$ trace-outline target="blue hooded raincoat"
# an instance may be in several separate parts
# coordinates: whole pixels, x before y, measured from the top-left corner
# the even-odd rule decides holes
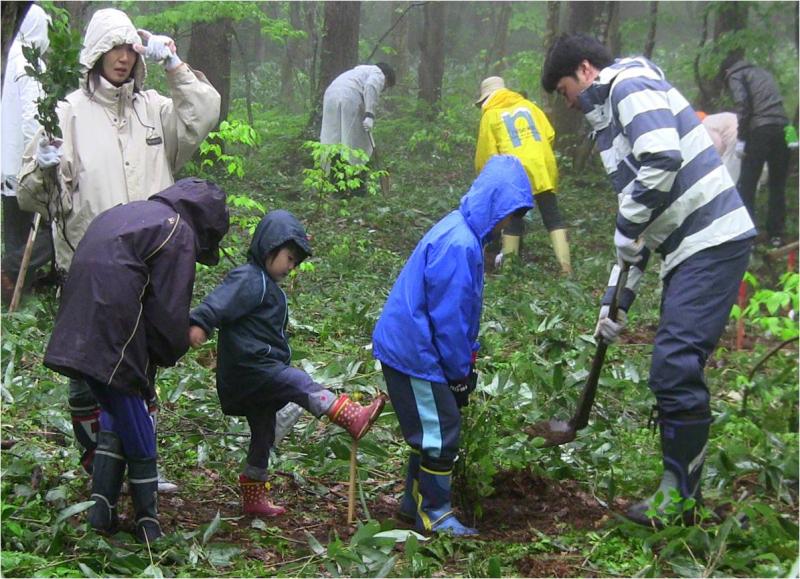
[[[420,241],[395,282],[373,333],[373,354],[378,360],[407,375],[432,382],[440,383],[462,379],[470,373],[472,354],[476,350],[482,304],[484,267],[483,260],[483,245],[488,242],[495,225],[516,210],[533,208],[533,201],[530,184],[522,164],[514,156],[502,155],[490,158],[468,192],[462,197],[460,206],[434,225]]]

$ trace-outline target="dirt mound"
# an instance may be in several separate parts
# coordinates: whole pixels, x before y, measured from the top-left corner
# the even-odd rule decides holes
[[[561,481],[544,478],[528,471],[514,471],[497,474],[494,481],[495,494],[483,501],[483,518],[477,523],[482,535],[486,539],[513,542],[526,542],[539,539],[536,531],[547,534],[557,533],[562,528],[594,528],[600,525],[607,512],[594,497],[574,481]]]

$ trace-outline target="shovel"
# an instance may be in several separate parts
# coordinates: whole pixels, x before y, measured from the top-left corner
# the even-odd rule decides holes
[[[591,369],[585,384],[575,413],[569,421],[552,419],[538,422],[527,428],[526,432],[533,437],[541,437],[545,439],[544,447],[558,446],[573,441],[576,437],[577,431],[586,427],[591,409],[595,398],[601,370],[603,365],[606,352],[609,344],[603,339],[599,338]],[[609,309],[609,318],[616,321],[620,294],[627,281],[629,264],[625,263],[620,272],[616,287]]]
[[[372,147],[372,156],[375,162],[374,165],[385,171],[386,167],[381,162],[371,131],[367,131],[370,143]],[[389,175],[388,174],[380,176],[380,184],[381,190],[384,195],[388,195],[390,191],[390,184]]]

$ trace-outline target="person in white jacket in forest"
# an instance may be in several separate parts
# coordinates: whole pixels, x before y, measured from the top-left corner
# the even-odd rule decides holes
[[[219,120],[221,97],[202,73],[193,70],[181,61],[172,38],[136,29],[126,13],[114,9],[101,9],[95,12],[87,28],[80,57],[81,86],[60,103],[57,111],[63,138],[50,142],[41,130],[26,150],[19,176],[18,200],[21,208],[37,211],[52,220],[56,265],[64,274],[69,268],[74,252],[90,223],[97,215],[113,206],[146,199],[173,184],[175,172],[188,160]],[[69,399],[74,434],[84,450],[81,462],[87,472],[92,472],[100,407],[85,382],[71,379]],[[146,73],[145,58],[161,63],[165,68],[170,98],[143,88]],[[159,485],[159,492],[175,491],[175,486]],[[151,400],[150,407],[155,428],[156,402]]]
[[[379,96],[385,87],[392,87],[395,83],[395,73],[387,63],[378,63],[374,65],[359,65],[339,75],[326,89],[323,99],[323,114],[320,140],[321,144],[343,144],[353,149],[361,149],[370,157],[373,149],[368,133],[372,131]]]
[[[25,72],[28,62],[23,53],[23,46],[37,48],[41,57],[49,48],[48,27],[50,18],[40,6],[32,3],[9,50],[2,90],[2,132],[0,136],[2,143],[2,181],[0,187],[2,194],[2,237],[3,247],[2,270],[2,302],[9,303],[20,268],[22,257],[34,219],[34,213],[20,210],[17,200],[17,176],[25,149],[41,128],[36,118],[37,110],[36,102],[41,96],[41,84]],[[37,237],[31,255],[28,271],[33,272],[52,261],[52,244],[43,230]],[[44,69],[44,62],[40,59],[39,65]],[[33,276],[28,274],[26,281],[32,280]]]

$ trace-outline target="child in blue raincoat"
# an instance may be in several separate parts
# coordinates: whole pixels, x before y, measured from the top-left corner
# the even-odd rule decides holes
[[[482,304],[484,276],[483,247],[506,226],[512,217],[522,217],[533,205],[531,187],[523,166],[516,157],[501,155],[490,158],[468,192],[463,197],[459,207],[434,225],[420,241],[395,282],[373,333],[373,354],[381,363],[389,394],[406,441],[411,448],[405,490],[399,514],[402,518],[414,521],[419,530],[466,535],[478,534],[476,530],[462,525],[452,512],[450,494],[450,479],[459,444],[460,424],[460,407],[466,405],[477,379],[474,369]]]

